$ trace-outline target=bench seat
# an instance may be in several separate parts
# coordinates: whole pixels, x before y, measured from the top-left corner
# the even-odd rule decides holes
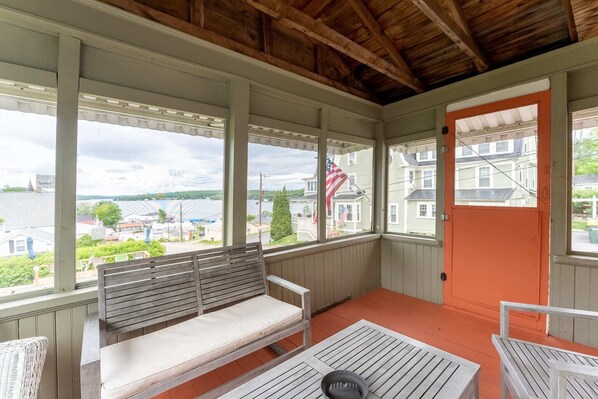
[[[298,322],[302,319],[302,309],[275,299],[267,295],[261,295],[229,307],[199,316],[171,327],[129,340],[101,348],[102,399],[124,398],[144,390],[155,383],[172,378],[212,360],[216,359],[260,338]]]

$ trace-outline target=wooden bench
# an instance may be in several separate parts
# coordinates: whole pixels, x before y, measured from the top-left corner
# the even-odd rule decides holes
[[[509,337],[509,311],[511,310],[598,320],[598,312],[507,302],[501,302],[500,336],[493,335],[492,340],[500,356],[501,362],[501,398],[506,399],[509,393],[515,398],[533,398],[552,399],[577,398],[581,399],[598,398],[598,357],[592,356],[515,339]]]
[[[89,315],[85,322],[80,366],[82,399],[149,398],[296,333],[303,332],[303,345],[208,393],[206,397],[215,397],[237,386],[310,346],[310,294],[308,290],[274,276],[266,276],[261,243],[255,243],[103,265],[98,270],[99,313]],[[268,296],[268,281],[301,295],[302,309]],[[135,337],[117,342],[119,334],[126,333]]]

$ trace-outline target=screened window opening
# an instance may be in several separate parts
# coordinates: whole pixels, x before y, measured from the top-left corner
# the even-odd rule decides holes
[[[76,230],[76,276],[79,283],[97,279],[97,266],[103,264],[187,252],[222,245],[223,223],[223,179],[224,159],[223,120],[203,115],[82,93],[79,100]]]
[[[456,120],[455,163],[455,194],[455,205],[476,206],[537,207],[537,105],[530,105]]]
[[[54,225],[56,177],[55,161],[56,155],[56,93],[54,89],[4,80],[0,80],[0,174],[0,297],[8,297],[42,289],[50,289],[54,286],[55,263],[55,230]]]
[[[373,150],[371,146],[329,139],[328,143],[326,175],[326,206],[328,210],[337,209],[326,218],[326,237],[331,238],[340,237],[372,230],[372,216],[371,211],[373,203]]]
[[[318,190],[318,142],[317,137],[255,126],[250,127],[248,154],[247,242],[261,241],[265,249],[284,247],[318,240],[317,194]]]
[[[577,253],[598,254],[598,115],[598,107],[573,113],[571,139],[572,150],[571,169],[571,203],[570,226],[571,251]]]
[[[435,212],[436,190],[436,139],[431,139],[408,142],[390,146],[389,151],[387,194],[389,202],[387,232],[397,233],[428,237],[434,237],[436,227]]]

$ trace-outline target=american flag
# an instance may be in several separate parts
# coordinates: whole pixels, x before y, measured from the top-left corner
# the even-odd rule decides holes
[[[345,210],[339,215],[338,220],[339,223],[344,223],[347,219],[349,212],[349,208],[347,207],[345,207]]]
[[[335,193],[348,178],[348,176],[329,158],[327,158],[326,167],[326,199],[327,209],[331,209],[331,200]]]

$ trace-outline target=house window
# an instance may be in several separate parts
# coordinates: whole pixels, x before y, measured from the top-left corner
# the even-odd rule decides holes
[[[461,148],[461,156],[465,157],[470,156],[474,155],[473,154],[472,148],[469,146],[464,146],[462,147]]]
[[[348,190],[351,191],[356,191],[358,190],[356,184],[356,175],[355,173],[351,173],[347,175],[348,177]]]
[[[398,222],[398,204],[389,204],[389,223],[392,224],[397,224]]]
[[[490,145],[489,143],[486,143],[478,145],[478,153],[482,155],[491,153],[490,152]]]
[[[76,260],[76,282],[80,283],[95,280],[97,267],[102,264],[166,255],[176,251],[172,243],[176,242],[188,251],[200,249],[207,245],[222,246],[222,199],[216,199],[223,189],[223,163],[205,160],[222,160],[224,155],[224,141],[217,132],[223,130],[224,120],[190,112],[81,93],[79,100],[78,142],[77,155],[77,189]],[[199,243],[200,225],[211,234],[203,238],[211,243]]]
[[[424,203],[421,202],[417,203],[417,217],[420,218],[425,218],[430,219],[435,218],[436,214],[435,203]]]
[[[434,170],[424,170],[423,173],[423,188],[434,188],[434,179],[435,175]]]
[[[50,88],[16,82],[10,82],[3,79],[0,88],[0,185],[0,217],[1,221],[0,234],[0,298],[35,290],[52,288],[54,284],[54,226],[56,177],[56,91]],[[35,253],[28,254],[28,245],[25,237],[29,237]]]
[[[292,246],[300,243],[318,241],[318,223],[325,220],[319,217],[313,194],[308,199],[304,197],[302,181],[308,177],[307,187],[310,192],[318,192],[318,178],[313,178],[314,171],[318,169],[318,142],[316,137],[297,133],[277,132],[274,140],[272,132],[262,136],[263,132],[271,131],[266,127],[250,129],[248,150],[247,203],[247,215],[258,215],[261,203],[262,219],[262,235],[259,231],[246,237],[248,242],[261,241],[265,249]],[[260,185],[263,191],[261,201],[259,193]]]
[[[496,143],[496,151],[497,153],[501,153],[508,152],[508,148],[509,146],[507,141],[501,141]]]
[[[374,203],[373,181],[374,153],[372,146],[362,143],[355,143],[332,139],[327,140],[327,150],[328,164],[337,167],[329,170],[331,174],[327,180],[327,196],[332,198],[333,216],[327,220],[327,238],[332,238],[372,231],[372,218],[370,212],[361,216],[361,209],[369,209],[370,205]],[[350,173],[342,166],[355,161],[359,158],[359,167],[351,168]],[[339,182],[343,183],[337,186]]]
[[[491,179],[491,167],[489,166],[478,167],[478,187],[481,188],[489,188],[492,186]]]
[[[435,236],[436,229],[435,212],[436,190],[436,169],[435,162],[430,162],[438,155],[433,150],[438,146],[435,138],[421,140],[403,142],[389,146],[389,152],[395,154],[393,162],[387,164],[387,200],[388,198],[386,232],[428,237]]]
[[[348,154],[348,164],[351,165],[355,165],[357,162],[357,153],[356,151]]]

